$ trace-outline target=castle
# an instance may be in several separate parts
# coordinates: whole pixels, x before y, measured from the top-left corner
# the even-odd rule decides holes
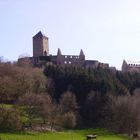
[[[56,65],[63,66],[79,66],[89,68],[89,67],[96,68],[100,67],[105,68],[109,68],[109,64],[105,63],[102,63],[96,60],[87,60],[85,59],[85,55],[82,49],[80,51],[79,55],[63,55],[60,49],[61,48],[58,48],[57,55],[53,55],[49,54],[49,38],[46,36],[40,31],[34,36],[33,37],[33,57],[21,58],[18,59],[18,62],[20,62],[26,59],[29,59],[34,66],[36,66],[40,67],[47,63],[52,63]]]
[[[122,72],[140,72],[140,62],[131,61],[123,60],[122,68]]]
[[[49,38],[46,36],[40,31],[34,36],[33,37],[33,57],[28,57],[20,58],[19,57],[18,62],[26,61],[24,60],[29,60],[33,65],[33,66],[37,67],[41,67],[47,63],[52,63],[56,65],[63,66],[79,66],[87,68],[105,68],[109,69],[113,71],[116,71],[116,68],[114,67],[109,67],[109,64],[105,63],[102,63],[96,60],[87,60],[85,59],[85,55],[82,49],[80,51],[79,55],[63,55],[59,47],[56,55],[53,55],[49,54]],[[122,68],[122,72],[140,72],[140,62],[136,62],[123,60]]]

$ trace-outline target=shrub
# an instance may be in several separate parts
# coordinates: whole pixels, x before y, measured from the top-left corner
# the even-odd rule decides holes
[[[67,128],[74,128],[76,125],[76,114],[75,116],[74,112],[68,112],[64,114],[61,119],[62,125],[62,127]]]
[[[11,131],[20,130],[21,128],[21,120],[19,112],[15,109],[13,108],[8,108],[0,107],[0,130],[13,130]]]

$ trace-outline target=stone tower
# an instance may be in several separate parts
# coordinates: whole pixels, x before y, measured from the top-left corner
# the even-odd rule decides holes
[[[44,36],[40,30],[33,38],[33,57],[45,56],[49,55],[49,42],[48,44],[49,40],[48,42],[48,37],[45,36],[45,34]]]

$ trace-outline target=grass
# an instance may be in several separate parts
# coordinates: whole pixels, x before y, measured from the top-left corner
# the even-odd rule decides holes
[[[0,104],[1,107],[9,108],[8,109],[13,107],[15,105],[9,104]]]
[[[125,136],[117,135],[106,131],[102,129],[88,129],[84,130],[72,130],[61,132],[50,132],[42,133],[32,132],[22,133],[24,132],[18,133],[1,133],[0,136],[1,139],[0,140],[84,140],[86,139],[86,135],[95,133],[99,136],[97,136],[97,140],[131,140],[131,139]]]

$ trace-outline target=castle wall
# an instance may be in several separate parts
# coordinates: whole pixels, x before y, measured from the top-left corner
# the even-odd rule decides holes
[[[124,60],[122,66],[122,71],[125,72],[140,72],[140,63],[136,63],[132,62],[134,63],[129,63]]]
[[[64,65],[62,66],[67,65],[83,65],[84,64],[84,60],[81,59],[79,55],[58,55],[57,58],[57,64],[60,65]]]

